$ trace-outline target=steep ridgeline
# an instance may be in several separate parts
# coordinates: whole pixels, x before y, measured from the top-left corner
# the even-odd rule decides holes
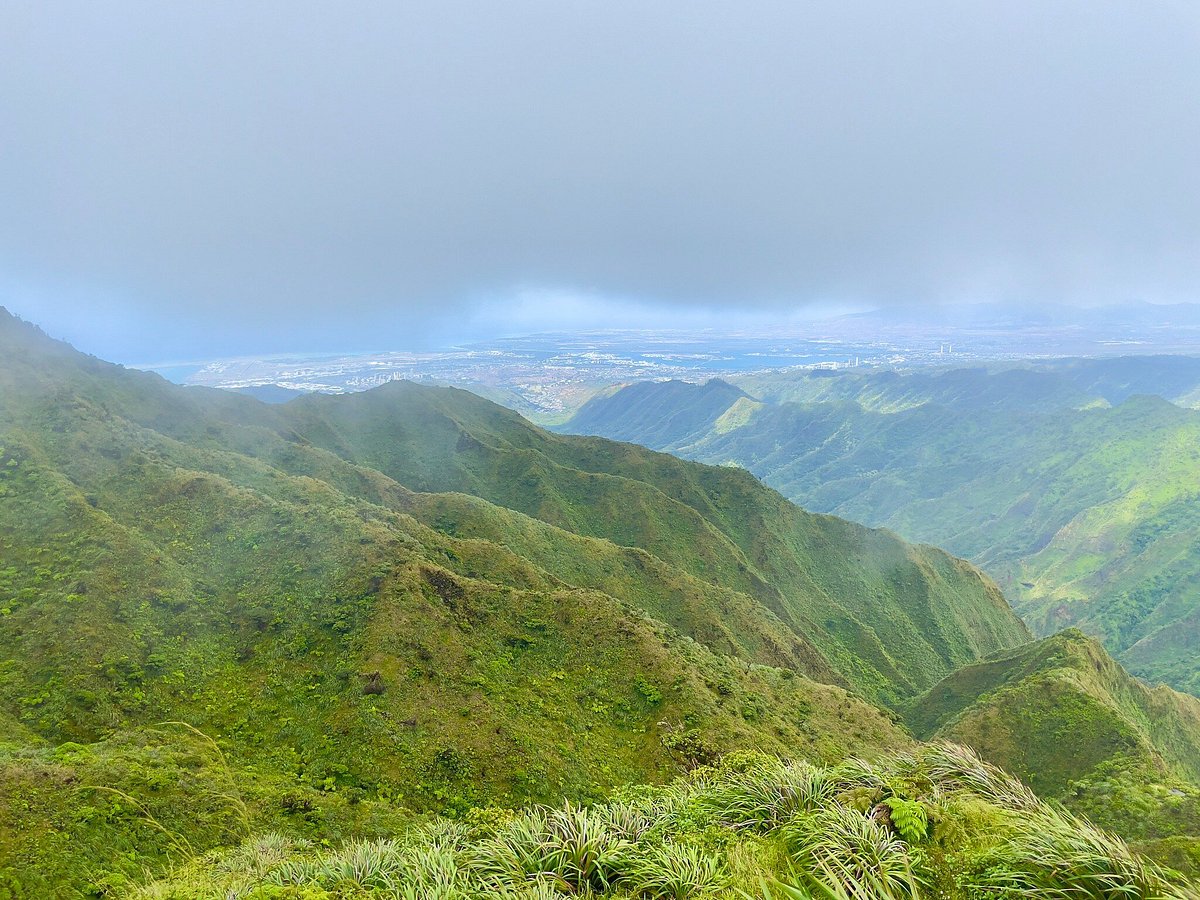
[[[701,582],[742,594],[818,652],[819,658],[803,660],[815,678],[832,672],[869,697],[889,704],[921,690],[944,673],[996,647],[1011,646],[1027,637],[996,587],[971,566],[936,549],[905,544],[892,535],[800,509],[741,470],[696,465],[627,444],[549,434],[507,410],[462,391],[395,383],[377,390],[344,397],[309,396],[285,407],[290,427],[313,445],[381,473],[419,492],[464,492],[573,533],[644,551],[654,559]],[[440,527],[457,533],[476,533],[452,517],[439,519]]]
[[[763,402],[716,391],[712,385],[691,386],[692,404],[712,397],[699,427],[661,436],[624,427],[658,405],[654,385],[619,392],[584,408],[577,419],[590,431],[621,434],[694,459],[741,465],[804,506],[891,528],[908,539],[932,542],[974,561],[999,581],[1028,625],[1043,635],[1073,624],[1098,637],[1134,674],[1200,694],[1200,592],[1200,549],[1195,542],[1200,513],[1200,413],[1148,395],[1124,396],[1155,373],[1169,390],[1187,390],[1196,360],[1178,359],[1179,372],[1172,374],[1170,359],[1064,362],[1046,371],[896,375],[794,376],[797,388],[787,389],[783,376],[772,376],[773,393],[816,396],[816,385],[829,385],[819,396],[840,397],[836,402]],[[1069,368],[1093,394],[1081,396],[1059,389]],[[1054,409],[1049,397],[1070,398],[1073,405]],[[677,384],[668,389],[672,397],[688,393]]]
[[[1195,406],[1200,392],[1200,357],[1162,355],[1097,358],[1067,358],[1016,363],[999,363],[970,367],[932,367],[904,371],[852,370],[809,370],[766,373],[737,378],[738,386],[764,402],[853,402],[871,411],[894,412],[929,404],[977,409],[986,407],[1048,412],[1062,409],[1117,405],[1138,394],[1160,396],[1180,406]]]
[[[174,853],[197,853],[268,826],[320,840],[385,833],[408,808],[461,812],[470,806],[604,796],[617,785],[665,777],[716,752],[741,747],[829,760],[910,746],[894,719],[838,684],[898,705],[953,670],[1027,638],[993,584],[967,563],[831,517],[806,514],[741,471],[706,467],[604,439],[556,437],[467,392],[399,384],[364,394],[267,405],[242,395],[177,386],[82,355],[0,311],[0,886],[20,896],[54,896],[157,866]]]
[[[926,740],[948,740],[972,746],[986,758],[1022,778],[1046,798],[1057,798],[1093,820],[1145,841],[1171,843],[1200,832],[1200,700],[1162,686],[1151,688],[1129,676],[1095,640],[1073,629],[957,670],[909,706],[906,719],[917,735]]]

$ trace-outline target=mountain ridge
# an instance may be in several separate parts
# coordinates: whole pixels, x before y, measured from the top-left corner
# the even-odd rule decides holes
[[[1056,407],[1066,396],[1057,389],[1035,395],[1023,409],[1020,393],[998,406],[990,401],[1004,378],[973,370],[954,383],[954,371],[928,375],[769,376],[777,398],[804,396],[812,402],[764,401],[732,428],[681,432],[660,448],[709,462],[742,465],[790,497],[810,507],[893,529],[906,538],[941,545],[985,568],[1004,587],[1018,611],[1039,636],[1075,624],[1098,636],[1141,677],[1166,681],[1182,689],[1200,692],[1200,674],[1188,625],[1196,610],[1191,589],[1200,567],[1191,539],[1196,478],[1193,447],[1200,438],[1200,414],[1159,396],[1135,393],[1165,365],[1164,390],[1190,392],[1196,361],[1146,358],[1057,362],[1041,374],[1061,385],[1059,370],[1072,370],[1083,385],[1104,385],[1104,394],[1069,395],[1073,405]],[[624,404],[646,399],[618,393],[598,400],[588,417],[595,431],[619,428]],[[981,384],[990,385],[972,406],[972,392]],[[710,422],[725,413],[713,407]]]
[[[160,867],[183,841],[200,852],[254,826],[314,835],[381,834],[415,810],[462,815],[474,805],[601,799],[623,784],[667,779],[686,762],[740,747],[828,761],[910,747],[913,739],[864,693],[898,702],[990,648],[1018,643],[1027,635],[993,586],[969,564],[830,517],[805,514],[743,473],[690,464],[628,445],[552,436],[463,391],[398,385],[371,396],[303,398],[275,407],[235,394],[179,386],[82,355],[13,319],[0,317],[0,709],[6,722],[0,761],[0,869],[42,895]],[[879,608],[905,617],[912,634],[936,617],[946,640],[889,644],[864,622]],[[957,613],[984,623],[969,632],[952,623]]]
[[[849,757],[894,758],[919,751],[900,716],[974,665],[1028,651],[1028,633],[981,570],[932,547],[906,544],[889,532],[803,511],[741,470],[695,464],[629,444],[553,435],[468,392],[403,384],[349,397],[306,397],[273,407],[240,395],[186,388],[78,354],[20,323],[0,317],[0,794],[0,888],[37,896],[128,895],[133,883],[180,860],[233,860],[238,845],[265,831],[316,842],[390,840],[430,813],[468,823],[526,803],[598,803],[639,782],[663,783],[686,769],[773,756],[834,766]],[[1189,739],[1193,719],[1164,699],[1165,726],[1146,738],[1141,756],[1086,770],[1062,802],[1106,816],[1107,776],[1140,805],[1141,821],[1119,808],[1109,817],[1135,839],[1172,841],[1147,850],[1185,869],[1193,832],[1168,826],[1175,784],[1190,798],[1189,773],[1133,763],[1172,758],[1172,741]],[[960,694],[963,717],[988,715],[990,697]],[[1127,677],[1100,651],[1114,684]],[[999,757],[1007,748],[963,734]],[[1053,749],[1055,735],[1033,732],[1030,739]]]

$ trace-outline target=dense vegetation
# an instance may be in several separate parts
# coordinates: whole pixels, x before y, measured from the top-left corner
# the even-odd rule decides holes
[[[1198,896],[1176,875],[1143,860],[1119,840],[1037,798],[1028,788],[959,747],[930,746],[876,766],[856,759],[829,768],[752,753],[729,754],[714,766],[702,766],[665,787],[627,788],[611,801],[588,808],[567,805],[518,811],[479,810],[461,822],[432,821],[388,839],[358,842],[327,851],[278,835],[263,835],[234,850],[204,856],[134,896],[147,900],[204,900],[230,897],[283,898],[372,897],[453,900],[587,896],[634,898],[858,898],[862,900],[908,900],[922,896],[948,898],[1032,897],[1069,899],[1080,897],[1188,898]]]
[[[1195,541],[1200,480],[1200,412],[1164,400],[1195,402],[1200,360],[1168,357],[1062,361],[1031,367],[901,373],[820,373],[762,376],[731,385],[635,385],[583,408],[570,429],[636,441],[700,460],[742,465],[806,507],[894,529],[908,539],[932,542],[973,560],[999,581],[1026,622],[1041,635],[1072,624],[1100,637],[1117,658],[1142,677],[1199,693],[1200,557]]]
[[[964,795],[929,759],[974,760],[954,750],[923,750],[899,719],[956,670],[1020,648],[1029,637],[992,582],[966,562],[833,517],[807,514],[741,470],[699,465],[629,445],[550,434],[467,392],[400,384],[350,397],[307,397],[271,407],[247,396],[180,387],[87,357],[0,313],[0,897],[228,897],[477,896],[579,889],[582,863],[600,892],[687,897],[697,872],[715,889],[757,891],[752,873],[812,890],[825,873],[818,830],[961,898],[1010,878],[1012,887],[1070,886],[1072,875],[1034,865],[1033,841],[1046,840],[1080,878],[1127,878],[1160,895],[1165,876],[1118,840],[1094,830],[1063,844],[1074,823],[991,769],[985,779],[1024,799]],[[728,821],[712,794],[770,791],[773,778],[787,795],[763,822]],[[1175,843],[1145,849],[1185,872],[1195,845],[1181,827]],[[573,827],[615,851],[606,863],[575,841]],[[789,798],[807,781],[829,785],[803,810]],[[1186,737],[1193,723],[1171,708],[1164,727]],[[1166,733],[1151,735],[1148,752],[1169,758]],[[1153,776],[1170,791],[1187,779],[1165,770]],[[1033,813],[1042,830],[1018,824]]]
[[[1096,641],[1073,629],[961,668],[909,705],[905,719],[919,738],[965,743],[1031,786],[1043,797],[1055,799],[1132,839],[1159,847],[1190,846],[1200,853],[1200,845],[1180,839],[1200,832],[1200,700],[1162,686],[1151,688],[1129,676]]]
[[[182,388],[83,356],[5,315],[0,321],[0,735],[3,744],[0,849],[11,876],[79,886],[160,863],[183,845],[197,851],[278,820],[324,839],[385,825],[407,808],[457,814],[479,804],[599,799],[621,784],[666,778],[688,760],[748,746],[820,760],[911,743],[889,717],[841,686],[897,701],[921,691],[956,667],[1025,638],[995,587],[965,563],[832,518],[807,515],[747,476],[593,439],[557,438],[468,393],[404,385],[352,398],[311,398],[278,408],[226,393]],[[897,623],[903,642],[873,632],[884,615]],[[186,727],[181,722],[219,740],[212,748]],[[193,799],[210,797],[213,819]]]

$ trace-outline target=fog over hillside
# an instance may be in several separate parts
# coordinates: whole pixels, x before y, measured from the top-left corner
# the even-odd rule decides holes
[[[1185,1],[716,0],[331,3],[326,0],[4,0],[0,23],[0,900],[1200,900],[1200,7]]]
[[[730,317],[779,319],[809,308],[923,308],[981,302],[1025,307],[1197,301],[1200,284],[1200,114],[1200,12],[1190,3],[913,2],[810,3],[614,2],[577,7],[528,0],[499,7],[467,1],[344,8],[319,2],[161,5],[16,1],[0,10],[6,45],[0,76],[0,120],[6,123],[0,182],[0,287],[5,304],[92,352],[129,363],[295,352],[410,351],[504,334],[611,327],[725,327]]]

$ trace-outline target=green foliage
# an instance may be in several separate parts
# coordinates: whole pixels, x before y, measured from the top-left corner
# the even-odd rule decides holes
[[[647,681],[644,677],[639,675],[634,680],[634,686],[639,695],[648,703],[653,705],[661,703],[663,699],[663,695],[660,690]]]
[[[1194,539],[1200,517],[1195,498],[1200,490],[1200,412],[1167,402],[1179,399],[1194,407],[1200,375],[1194,358],[1147,357],[1047,362],[969,369],[894,371],[840,374],[797,372],[741,379],[754,402],[730,385],[636,384],[586,405],[566,427],[572,431],[618,437],[709,463],[737,463],[806,507],[889,528],[909,539],[933,543],[976,562],[1003,585],[1024,619],[1042,636],[1073,625],[1102,638],[1107,648],[1136,675],[1200,695],[1200,647],[1195,626],[1200,558]],[[727,414],[753,403],[752,410],[731,423]]]
[[[927,837],[928,825],[928,818],[924,808],[919,802],[894,796],[885,799],[880,803],[889,810],[890,824],[905,841],[911,844],[918,843]]]
[[[693,728],[686,729],[680,726],[666,728],[662,736],[662,743],[665,749],[686,768],[691,769],[713,762],[718,754],[698,730]]]
[[[1164,688],[1150,689],[1125,673],[1095,641],[1070,631],[961,669],[912,703],[906,717],[918,736],[967,743],[1047,796],[1054,797],[1098,823],[1134,839],[1145,840],[1183,834],[1200,835],[1200,701]]]
[[[634,854],[621,873],[620,886],[634,895],[659,900],[683,900],[711,895],[728,884],[728,875],[723,871],[720,858],[709,850],[689,844],[664,843],[647,851]]]
[[[819,866],[815,871],[807,872],[801,884],[789,884],[778,881],[763,883],[759,894],[752,895],[743,891],[741,897],[765,900],[909,900],[920,895],[916,882],[909,882],[897,887],[874,875],[869,875],[848,881],[826,866]]]
[[[856,762],[816,770],[815,780],[837,788],[814,796],[802,809],[787,795],[752,828],[726,822],[724,811],[739,808],[764,809],[761,781],[769,771],[782,781],[795,765],[765,756],[739,757],[693,772],[666,786],[637,790],[642,799],[594,805],[516,810],[512,818],[481,834],[456,823],[432,822],[387,839],[320,851],[268,835],[233,851],[191,860],[165,880],[144,887],[135,899],[251,896],[269,886],[359,898],[427,897],[478,900],[487,897],[735,898],[829,898],[833,900],[894,900],[936,896],[976,900],[991,896],[1184,898],[1196,895],[1186,880],[1143,859],[1121,841],[1038,800],[1021,797],[1018,807],[1004,803],[1010,778],[958,747],[935,746],[875,768]],[[920,848],[899,837],[897,821],[854,807],[847,798],[875,794],[901,782],[915,792],[911,800],[889,805],[896,814],[909,803],[934,809],[946,828],[922,839]],[[745,786],[749,798],[736,801],[739,786]]]
[[[465,392],[400,385],[328,405],[320,398],[276,408],[226,393],[185,389],[83,356],[0,313],[0,741],[12,748],[0,769],[0,871],[30,891],[76,890],[267,829],[308,840],[370,839],[405,809],[463,817],[476,806],[600,799],[629,782],[659,781],[739,746],[834,760],[853,746],[876,750],[912,744],[890,718],[841,686],[852,680],[896,695],[915,691],[916,682],[893,685],[877,665],[894,666],[851,610],[900,564],[909,582],[888,592],[901,608],[923,609],[929,590],[968,604],[988,597],[987,587],[959,572],[924,570],[925,551],[803,513],[751,479],[604,442],[559,438]],[[184,721],[210,736],[195,778],[147,745],[119,760],[112,751],[161,721]],[[866,655],[819,650],[811,635],[845,624]],[[925,647],[918,680],[930,681],[952,662]],[[191,821],[175,785],[198,792]],[[66,866],[56,862],[67,845],[79,848]],[[830,547],[862,556],[846,562]]]
[[[19,896],[130,895],[133,883],[172,868],[176,875],[141,892],[148,897],[551,897],[567,892],[660,896],[728,892],[763,875],[820,890],[911,889],[905,871],[966,891],[955,854],[998,848],[1013,809],[1041,809],[1028,790],[962,753],[921,750],[873,701],[901,707],[955,669],[1026,639],[996,587],[967,563],[840,520],[805,513],[739,470],[709,468],[608,441],[557,437],[465,392],[397,384],[366,394],[266,407],[246,397],[184,389],[77,354],[0,314],[0,885]],[[929,806],[933,835],[916,850],[875,810],[893,795]],[[966,796],[986,806],[994,837],[962,815]],[[688,769],[692,774],[663,788],[625,789],[632,782],[662,783]],[[892,763],[843,762],[850,751]],[[1186,743],[1187,729],[1154,740]]]
[[[911,860],[906,845],[895,831],[869,815],[835,802],[810,814],[798,817],[783,827],[783,839],[801,867],[814,872],[828,871],[842,885],[855,885],[875,878],[890,892],[899,893],[912,882]]]
[[[1148,900],[1195,897],[1194,891],[1168,877],[1160,869],[1131,851],[1123,842],[1086,822],[1057,814],[1040,811],[1027,824],[991,853],[986,866],[973,877],[974,885],[985,891],[1002,892],[1017,896],[1033,896],[1055,900],[1068,900],[1079,897],[1127,897]]]
[[[588,809],[568,804],[561,808],[550,810],[536,810],[512,821],[474,851],[475,867],[485,879],[501,884],[526,881],[542,881],[566,892],[604,890],[612,884],[625,856],[633,846],[621,831],[610,822],[603,809]]]
[[[838,791],[839,785],[830,770],[802,762],[782,764],[768,758],[741,769],[738,779],[719,782],[704,795],[703,802],[707,811],[722,825],[737,829],[747,828],[772,831],[802,813],[810,812],[819,806],[828,803]]]

